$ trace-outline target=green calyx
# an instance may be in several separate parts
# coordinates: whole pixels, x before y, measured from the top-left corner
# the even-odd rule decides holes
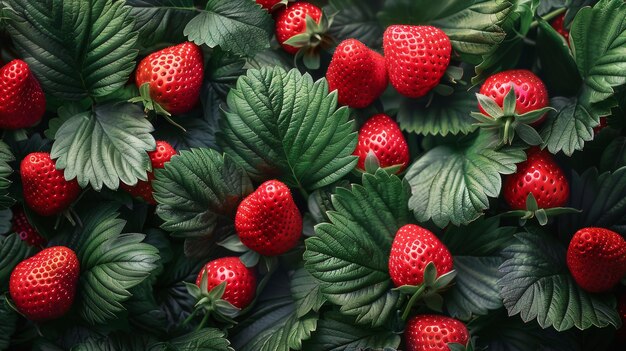
[[[226,288],[226,282],[223,282],[212,289],[208,292],[208,276],[206,271],[203,271],[200,286],[190,283],[185,283],[186,286],[189,293],[196,301],[193,312],[185,322],[187,322],[200,312],[204,312],[205,316],[201,325],[205,323],[209,316],[210,316],[219,321],[229,323],[235,324],[234,318],[240,314],[241,309],[234,306],[229,302],[222,299],[224,293]]]
[[[144,106],[145,112],[147,113],[152,111],[158,115],[162,116],[171,124],[180,129],[184,132],[187,130],[171,118],[171,114],[163,107],[155,101],[154,101],[150,95],[150,83],[145,83],[140,86],[139,91],[140,95],[136,97],[129,99],[128,102],[133,103],[141,102]]]
[[[326,34],[332,23],[334,15],[327,16],[323,13],[318,24],[312,17],[306,14],[306,28],[305,32],[293,36],[283,43],[295,47],[299,49],[294,58],[296,63],[301,58],[306,68],[311,69],[318,69],[320,66],[320,58],[319,54],[320,50],[332,47],[333,41],[331,37]]]
[[[564,214],[580,213],[581,211],[575,208],[563,207],[557,207],[545,209],[539,208],[536,200],[533,194],[529,193],[526,200],[526,210],[516,210],[507,212],[502,215],[505,217],[519,217],[520,225],[524,226],[529,219],[536,218],[538,223],[542,226],[548,224],[548,219],[551,217]]]

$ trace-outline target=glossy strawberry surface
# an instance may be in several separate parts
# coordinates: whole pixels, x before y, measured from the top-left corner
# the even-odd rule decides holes
[[[396,165],[401,165],[399,172],[405,169],[409,162],[409,153],[407,143],[405,138],[395,121],[385,114],[378,114],[371,117],[361,128],[358,135],[358,144],[353,154],[359,157],[357,168],[364,170],[365,166],[365,160],[369,152],[373,152],[377,158],[381,167],[385,168]]]
[[[222,299],[228,301],[234,306],[243,309],[255,298],[257,281],[254,271],[244,265],[238,257],[224,257],[208,262],[199,273],[196,281],[196,285],[200,286],[202,279],[202,275],[206,272],[208,280],[207,290],[210,291],[215,287],[223,282],[227,282]]]
[[[406,351],[449,351],[448,343],[457,343],[465,346],[469,340],[469,333],[466,326],[462,322],[446,316],[425,314],[416,316],[409,320],[405,329],[404,335],[406,346]]]
[[[0,129],[18,129],[28,127],[37,124],[42,117],[45,111],[46,101],[44,94],[39,83],[24,61],[16,59],[3,66],[0,70]]]
[[[148,153],[150,158],[153,172],[148,172],[148,180],[146,181],[139,180],[136,185],[132,186],[122,183],[120,183],[121,188],[130,193],[133,197],[137,197],[142,199],[148,203],[154,205],[156,204],[153,194],[152,182],[154,179],[154,170],[159,169],[164,167],[165,163],[169,162],[172,156],[176,155],[176,150],[168,143],[164,141],[156,141],[156,149]]]
[[[303,33],[307,30],[306,21],[306,17],[310,16],[315,22],[319,23],[322,16],[322,11],[319,7],[307,2],[300,1],[289,5],[288,7],[279,11],[275,20],[275,32],[277,40],[285,51],[291,54],[294,54],[298,52],[299,48],[283,43],[295,35]]]

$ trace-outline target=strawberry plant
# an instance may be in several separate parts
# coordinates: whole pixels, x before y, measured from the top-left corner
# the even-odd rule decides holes
[[[238,350],[246,351],[415,350],[624,350],[626,346],[626,66],[626,3],[622,0],[371,0],[0,0],[0,350]]]

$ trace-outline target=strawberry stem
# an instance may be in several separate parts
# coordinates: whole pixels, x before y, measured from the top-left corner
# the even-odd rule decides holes
[[[210,314],[208,313],[206,313],[198,326],[197,325],[196,331],[202,329],[207,322]]]
[[[415,303],[421,296],[425,289],[426,285],[427,284],[422,284],[415,292],[411,297],[402,315],[402,319],[405,320],[407,319],[412,307]]]
[[[564,7],[555,10],[549,13],[542,17],[541,18],[546,21],[548,22],[558,16],[565,12],[568,9]],[[537,27],[539,23],[537,19],[531,23],[530,27],[531,29]]]

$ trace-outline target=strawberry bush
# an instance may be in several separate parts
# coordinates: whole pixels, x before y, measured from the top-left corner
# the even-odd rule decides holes
[[[248,351],[403,350],[410,351],[477,350],[624,350],[626,343],[626,18],[624,0],[371,0],[230,0],[0,0],[0,350],[237,350]]]

